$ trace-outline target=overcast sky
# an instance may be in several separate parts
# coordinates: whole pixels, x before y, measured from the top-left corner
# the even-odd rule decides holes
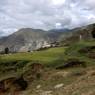
[[[0,35],[6,35],[11,33],[17,30],[18,29],[25,27],[38,28],[42,29],[46,29],[61,28],[73,28],[89,24],[95,22],[95,0],[0,0]]]

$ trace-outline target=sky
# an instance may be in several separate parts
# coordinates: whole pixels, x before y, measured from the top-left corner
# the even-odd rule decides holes
[[[95,23],[95,0],[0,0],[0,36],[8,35],[16,31],[21,28],[31,28],[42,29],[47,30],[56,28],[60,29],[61,28],[69,28],[71,29],[77,27],[84,26],[91,23]]]

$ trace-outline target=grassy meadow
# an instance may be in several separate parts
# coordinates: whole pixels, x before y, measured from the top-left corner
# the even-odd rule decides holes
[[[21,60],[34,61],[39,61],[45,63],[49,63],[50,61],[50,63],[56,60],[62,55],[64,54],[65,48],[66,47],[58,47],[54,48],[50,48],[45,50],[39,51],[30,52],[24,53],[19,53],[3,55],[0,56],[0,60],[3,62],[6,61],[4,62],[12,61]]]

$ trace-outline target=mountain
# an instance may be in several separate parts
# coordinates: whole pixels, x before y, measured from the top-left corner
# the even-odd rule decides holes
[[[64,29],[52,29],[48,31],[50,32],[69,32],[71,30],[66,28]]]
[[[49,46],[50,46],[50,43],[54,42],[58,39],[59,35],[59,33],[50,32],[39,29],[25,28],[23,28],[14,33],[6,37],[1,38],[0,41],[0,47],[1,51],[4,51],[4,48],[7,47],[8,47],[11,52],[25,51],[29,51],[36,50],[42,47]]]
[[[84,26],[80,28],[77,28],[72,30],[74,33],[74,35],[79,36],[81,35],[81,39],[90,39],[94,38],[95,30],[95,24],[89,24],[91,25]]]
[[[0,51],[4,51],[4,50],[7,46],[11,52],[20,52],[31,51],[36,50],[43,47],[50,47],[51,45],[51,43],[60,42],[62,42],[62,44],[71,44],[78,41],[82,40],[86,40],[90,39],[95,38],[95,24],[91,24],[89,25],[77,28],[71,30],[65,29],[54,29],[47,31],[42,30],[40,29],[24,28],[23,28],[12,34],[6,37],[0,38]]]
[[[61,35],[61,42],[65,43],[66,44],[71,44],[77,42],[81,40],[90,40],[95,38],[95,24],[91,24],[86,26],[76,28],[71,30],[69,31],[71,32],[66,32],[64,37],[64,35]]]

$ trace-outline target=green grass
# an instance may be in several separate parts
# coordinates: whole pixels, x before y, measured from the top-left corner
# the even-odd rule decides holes
[[[56,60],[63,54],[64,54],[65,48],[63,47],[59,47],[57,48],[51,48],[46,50],[40,51],[35,51],[31,53],[18,53],[14,54],[2,55],[0,57],[1,57],[1,61],[6,62],[8,62],[18,60],[22,60],[35,61],[39,61],[45,63],[51,63]]]
[[[85,61],[88,63],[94,63],[95,60],[92,60],[91,58],[91,60],[84,55],[79,53],[78,51],[82,48],[88,46],[93,46],[95,43],[95,41],[93,40],[91,41],[81,41],[77,43],[72,44],[72,45],[67,48],[68,47],[61,47],[51,48],[44,50],[40,51],[36,51],[29,53],[30,52],[26,53],[19,53],[13,54],[1,55],[0,57],[0,61],[1,59],[0,63],[9,63],[7,64],[11,63],[15,63],[12,61],[22,61],[35,62],[40,62],[41,64],[45,64],[51,67],[57,66],[63,64],[64,62],[65,61],[71,58],[74,58]],[[23,62],[25,63],[27,62]]]
[[[77,43],[74,43],[68,47],[62,47],[50,48],[45,50],[30,52],[24,53],[20,53],[0,55],[0,66],[1,70],[5,68],[5,67],[10,68],[15,68],[15,67],[19,68],[19,69],[24,67],[27,63],[32,64],[34,61],[34,63],[38,62],[47,66],[50,67],[56,68],[57,67],[63,65],[63,63],[69,59],[78,59],[78,60],[86,62],[86,63],[88,66],[93,65],[95,65],[95,60],[93,59],[88,58],[86,55],[78,52],[81,48],[83,48],[87,46],[93,46],[95,44],[95,40],[91,40],[93,41],[81,41]],[[16,60],[16,65],[15,63]]]
[[[94,68],[95,64],[95,59],[89,58],[86,53],[80,53],[79,50],[86,47],[94,46],[95,44],[95,40],[92,40],[88,41],[81,41],[77,43],[73,44],[66,49],[64,53],[65,59],[65,60],[72,59],[79,59],[77,60],[85,62],[86,66],[88,67],[92,67],[93,66]]]
[[[91,46],[95,45],[95,40],[90,40],[92,41],[81,41],[77,43],[75,43],[70,46],[69,47],[65,52],[67,54],[76,56],[77,54],[78,56],[78,50],[79,50],[84,47]]]
[[[15,63],[12,61],[22,61],[35,62],[40,62],[40,63],[48,65],[52,67],[56,65],[60,65],[64,63],[64,61],[65,61],[71,58],[74,58],[85,61],[88,63],[94,63],[95,60],[90,59],[86,56],[82,54],[81,55],[78,51],[82,48],[88,46],[93,46],[95,44],[95,40],[90,40],[92,41],[81,41],[77,43],[72,44],[72,45],[67,48],[68,47],[61,47],[51,48],[44,50],[40,51],[36,51],[29,53],[30,52],[26,53],[19,53],[13,54],[1,55],[0,57],[0,61],[1,59],[0,63],[9,63],[7,64],[11,63]],[[23,62],[25,63],[27,62]]]

